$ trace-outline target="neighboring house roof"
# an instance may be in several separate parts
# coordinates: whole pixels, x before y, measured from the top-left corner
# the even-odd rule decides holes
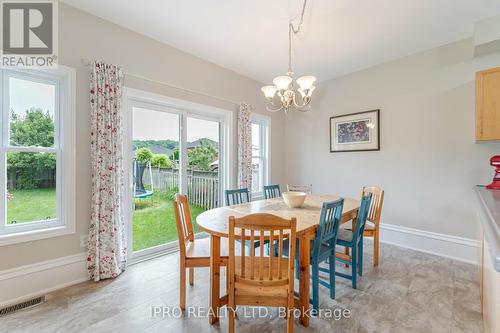
[[[149,149],[150,149],[153,154],[164,154],[170,157],[174,150],[175,149],[170,149],[162,146],[156,145],[152,145],[147,147]],[[135,155],[135,152],[134,153]]]
[[[189,149],[195,148],[199,146],[206,145],[211,145],[217,148],[218,147],[218,143],[217,142],[207,138],[200,138],[202,139],[198,139],[192,142],[188,142],[187,147]]]

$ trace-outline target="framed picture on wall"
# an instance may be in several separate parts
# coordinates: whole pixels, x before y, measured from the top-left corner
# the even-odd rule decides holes
[[[330,117],[330,152],[342,152],[365,151],[376,151],[380,150],[380,118],[379,120],[380,109]]]

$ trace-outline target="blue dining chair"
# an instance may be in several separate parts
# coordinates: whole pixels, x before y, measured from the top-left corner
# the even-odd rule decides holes
[[[263,188],[265,200],[266,199],[276,198],[281,196],[281,192],[280,187],[278,184],[274,184],[272,185],[267,185]]]
[[[311,259],[312,297],[311,301],[313,309],[319,310],[319,284],[320,284],[330,289],[330,299],[335,299],[335,246],[339,229],[340,221],[342,214],[344,199],[341,198],[335,201],[323,203],[319,223],[314,240],[311,241]],[[324,270],[319,267],[320,263],[324,262],[329,258],[329,269],[325,269],[329,276],[329,282],[320,279],[319,272]],[[297,249],[296,256],[296,278],[299,278],[299,252]],[[283,252],[287,255],[286,250],[288,246],[285,239]],[[279,250],[275,244],[275,254]]]
[[[250,198],[248,188],[239,188],[241,189],[225,190],[226,204],[226,205],[230,206],[231,205],[241,204],[250,202]]]
[[[352,286],[355,290],[357,287],[357,275],[362,276],[363,252],[363,235],[366,222],[370,207],[372,197],[372,193],[368,193],[362,197],[362,198],[354,230],[341,229],[339,232],[336,244],[342,246],[352,249],[351,255],[349,259],[338,257],[335,259],[351,267],[351,275],[346,274],[339,272],[334,273],[338,276],[352,280]]]
[[[241,204],[250,202],[250,198],[248,188],[239,188],[241,189],[225,190],[226,203],[228,206],[233,205]],[[247,250],[247,254],[250,255],[250,241],[245,241],[245,247]],[[254,245],[254,250],[260,246],[260,242],[255,240]]]

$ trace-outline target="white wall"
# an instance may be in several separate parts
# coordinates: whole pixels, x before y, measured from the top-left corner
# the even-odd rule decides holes
[[[90,155],[90,144],[89,69],[81,65],[81,58],[103,60],[108,62],[122,65],[125,71],[145,77],[232,101],[244,101],[256,106],[256,112],[264,113],[264,99],[260,91],[260,83],[156,41],[103,20],[64,4],[59,3],[59,56],[60,64],[77,68],[76,152],[77,158],[76,180],[77,192],[76,196],[77,208],[77,233],[72,235],[0,247],[0,271],[78,254],[86,250],[80,247],[80,235],[87,234],[90,215],[91,184]],[[126,77],[125,85],[135,88],[235,111],[237,106],[217,99],[186,92],[181,90]],[[271,148],[272,162],[271,181],[283,183],[283,154],[282,148],[284,132],[282,114],[274,114],[272,118]]]
[[[500,153],[500,143],[474,143],[475,86],[474,73],[479,70],[500,65],[500,53],[472,59],[473,43],[472,39],[451,44],[325,82],[319,83],[311,113],[292,113],[287,116],[285,131],[286,153],[286,180],[293,183],[312,184],[315,192],[340,194],[344,196],[359,197],[362,185],[379,185],[385,189],[386,194],[381,222],[467,238],[476,238],[475,200],[472,185],[490,183],[494,170],[489,166],[488,157]],[[381,152],[357,152],[329,153],[329,116],[352,113],[381,108]]]

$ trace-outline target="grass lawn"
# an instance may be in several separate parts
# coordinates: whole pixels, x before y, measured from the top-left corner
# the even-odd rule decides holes
[[[135,199],[136,208],[133,213],[133,250],[136,251],[173,241],[177,239],[177,232],[174,212],[173,211],[173,202],[167,198],[166,193],[160,193],[156,192],[152,198],[139,199]],[[31,190],[21,190],[11,191],[14,200],[8,201],[7,208],[8,224],[28,222],[55,218],[56,214],[56,194],[55,189],[35,189]],[[198,215],[206,209],[196,206],[190,205],[195,232],[198,230],[195,220]]]
[[[42,189],[22,190],[10,191],[13,195],[13,200],[7,202],[7,224],[19,223],[52,219],[56,217],[56,192],[54,188],[49,188],[47,189]]]
[[[154,193],[153,198],[135,199],[136,208],[133,213],[133,250],[136,251],[176,240],[178,238],[176,226],[175,215],[173,208],[173,202],[167,198],[166,193]],[[196,217],[206,209],[197,206],[190,205],[191,214],[195,231],[197,233]]]

